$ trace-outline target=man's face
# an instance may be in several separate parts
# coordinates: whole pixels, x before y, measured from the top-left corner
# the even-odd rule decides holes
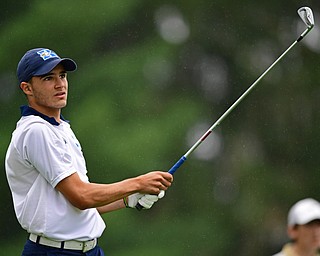
[[[315,220],[303,225],[298,225],[294,226],[290,232],[290,236],[294,241],[295,239],[296,243],[305,248],[309,248],[310,249],[312,248],[316,250],[316,249],[320,248],[320,220]]]
[[[66,106],[67,102],[68,83],[67,78],[67,74],[61,64],[59,64],[51,71],[49,73],[42,76],[33,77],[29,83],[31,90],[29,95],[28,93],[28,98],[30,106],[43,113],[49,115],[58,111],[62,108]]]

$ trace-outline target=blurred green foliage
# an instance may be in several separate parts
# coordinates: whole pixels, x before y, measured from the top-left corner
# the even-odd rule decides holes
[[[17,63],[26,50],[37,47],[47,47],[55,50],[60,56],[73,58],[78,64],[78,71],[69,74],[69,106],[63,110],[63,115],[69,120],[83,148],[91,181],[109,183],[157,169],[167,170],[199,138],[194,135],[203,133],[305,29],[296,12],[301,5],[300,1],[223,1],[193,0],[151,1],[142,0],[122,1],[103,0],[9,1],[0,2],[0,73],[1,103],[0,150],[2,169],[0,182],[1,202],[0,237],[1,255],[19,255],[27,235],[20,227],[15,218],[9,189],[5,179],[4,161],[6,149],[19,116],[19,106],[26,102],[19,89],[15,73]],[[288,209],[294,202],[305,197],[318,198],[319,143],[320,139],[318,101],[320,96],[318,67],[320,50],[318,20],[319,4],[314,0],[302,3],[314,10],[316,26],[304,41],[296,46],[265,78],[258,87],[214,132],[214,139],[204,143],[202,147],[207,149],[191,156],[175,175],[175,182],[164,198],[149,211],[124,210],[104,215],[108,226],[99,243],[109,255],[202,255],[269,255],[278,251],[286,240],[286,217]],[[220,145],[214,151],[212,144]]]

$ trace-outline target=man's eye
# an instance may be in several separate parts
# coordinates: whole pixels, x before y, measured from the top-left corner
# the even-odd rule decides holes
[[[66,74],[61,74],[60,77],[62,78],[66,78]]]
[[[48,76],[43,78],[44,81],[48,81],[52,79],[52,77]]]

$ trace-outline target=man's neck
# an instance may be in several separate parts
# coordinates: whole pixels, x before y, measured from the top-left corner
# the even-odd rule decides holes
[[[36,110],[29,106],[25,105],[20,107],[21,112],[21,116],[27,116],[31,115],[38,116],[49,122],[49,123],[53,125],[58,126],[64,121],[68,123],[70,122],[64,118],[61,114],[60,117],[61,122],[59,124],[54,117],[50,117]]]
[[[293,243],[292,248],[295,253],[295,255],[300,256],[315,256],[319,255],[318,252],[318,250],[313,248],[308,247],[298,244],[294,244]]]
[[[61,109],[50,108],[44,107],[38,106],[40,105],[29,104],[29,106],[42,114],[46,115],[46,116],[54,118],[57,121],[55,122],[61,123],[61,118],[60,120],[61,113]]]

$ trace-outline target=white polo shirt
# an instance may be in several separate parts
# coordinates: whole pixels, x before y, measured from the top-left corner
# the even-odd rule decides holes
[[[85,161],[79,141],[76,138],[68,122],[63,121],[59,124],[55,120],[44,115],[27,106],[21,107],[22,115],[12,136],[11,142],[7,151],[5,164],[8,182],[11,189],[16,216],[21,226],[29,232],[60,241],[73,240],[85,241],[100,237],[105,228],[105,224],[99,213],[95,208],[83,210],[74,207],[55,187],[60,181],[76,172],[84,182],[89,182]]]

